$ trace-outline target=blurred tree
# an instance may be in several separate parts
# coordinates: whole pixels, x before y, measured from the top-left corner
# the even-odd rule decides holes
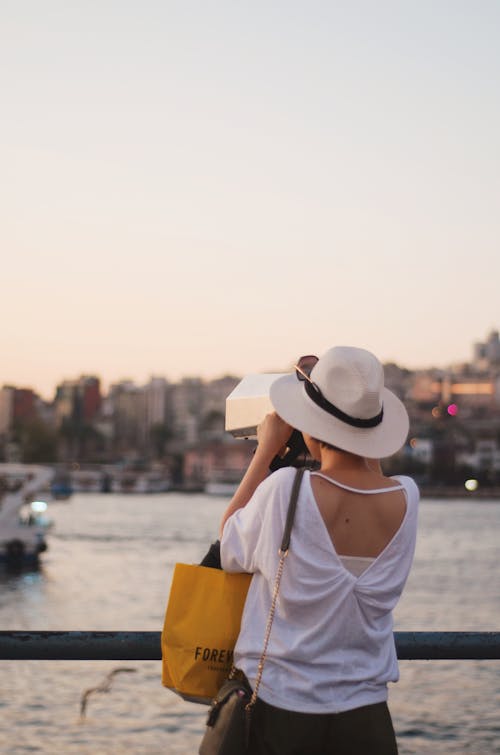
[[[102,433],[92,425],[70,417],[64,418],[58,433],[58,454],[59,460],[68,461],[97,462],[101,461],[106,449],[106,440]]]
[[[38,418],[16,423],[13,429],[13,438],[14,442],[18,443],[21,451],[21,458],[24,463],[52,463],[57,461],[57,433]]]

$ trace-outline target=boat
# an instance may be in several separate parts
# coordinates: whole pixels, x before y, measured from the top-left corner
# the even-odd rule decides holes
[[[47,516],[47,501],[50,497],[50,488],[54,472],[49,467],[9,463],[0,463],[0,561],[12,564],[21,564],[27,562],[37,562],[40,554],[47,550],[46,535],[51,523]]]
[[[73,492],[94,493],[99,493],[106,492],[106,474],[104,470],[99,468],[100,469],[79,469],[71,471],[70,480],[70,484]]]
[[[51,484],[51,492],[54,499],[60,501],[68,500],[72,496],[74,489],[69,478],[65,476],[56,476],[53,480]]]
[[[161,472],[138,472],[131,470],[125,470],[111,474],[111,492],[125,494],[139,494],[162,493],[171,490],[171,483],[168,476]]]

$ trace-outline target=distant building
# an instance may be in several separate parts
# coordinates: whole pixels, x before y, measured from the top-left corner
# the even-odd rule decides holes
[[[408,391],[408,398],[419,404],[430,404],[440,402],[442,394],[442,372],[435,370],[425,370],[421,371],[416,371],[412,374],[410,387]]]
[[[478,474],[485,474],[492,477],[500,473],[500,450],[495,439],[490,438],[488,439],[481,439],[476,442],[473,451],[467,450],[460,453],[457,460],[459,464],[465,465]]]
[[[113,430],[113,444],[116,451],[121,453],[134,451],[138,452],[144,446],[146,430],[145,417],[146,402],[144,389],[137,387],[132,381],[123,381],[110,387],[109,400],[111,407],[111,419]]]
[[[226,398],[232,391],[239,382],[239,378],[231,376],[225,376],[205,383],[203,389],[203,408],[199,431],[200,440],[204,441],[222,439],[225,434],[225,416]]]
[[[400,399],[405,400],[406,397],[411,385],[412,373],[408,370],[400,367],[393,363],[384,364],[384,383],[387,388],[395,393]]]
[[[67,419],[82,425],[92,423],[99,413],[102,401],[100,389],[100,381],[98,377],[84,375],[74,380],[66,380],[57,386],[54,402],[56,422],[59,426]]]
[[[228,435],[225,440],[212,441],[200,444],[186,451],[184,455],[184,481],[189,485],[204,485],[209,482],[226,483],[239,483],[250,462],[255,449],[255,442],[246,440],[236,440]]]
[[[240,377],[230,376],[225,376],[220,378],[209,381],[204,386],[204,403],[203,407],[205,414],[215,411],[225,414],[225,403],[228,396],[240,381]]]
[[[40,400],[37,394],[31,388],[18,388],[11,386],[4,386],[0,391],[0,435],[8,435],[16,423],[28,422],[38,417],[38,408]]]
[[[102,400],[100,388],[100,382],[99,378],[91,376],[82,376],[79,381],[79,389],[81,396],[83,418],[84,422],[91,422],[96,418],[100,411]]]
[[[13,415],[13,408],[15,387],[5,386],[0,391],[0,436],[6,436],[10,431],[12,427]]]
[[[175,438],[181,445],[197,443],[199,434],[199,427],[202,415],[203,407],[203,381],[199,378],[184,378],[181,382],[172,386],[170,393],[170,408],[172,419],[172,431]]]
[[[415,403],[417,411],[419,406],[426,408],[439,405],[446,407],[452,404],[457,405],[457,411],[465,410],[469,412],[478,409],[494,409],[500,406],[500,377],[496,378],[488,373],[473,372],[464,370],[463,372],[423,371],[418,371],[414,373],[411,386],[408,392],[408,398]]]
[[[500,366],[500,337],[498,331],[494,330],[490,332],[490,333],[486,342],[482,343],[477,343],[474,345],[473,360],[474,364],[484,369],[495,366]]]
[[[168,383],[166,379],[162,377],[152,377],[149,382],[144,388],[145,400],[145,424],[147,430],[156,425],[163,425],[167,419],[167,399]]]
[[[17,388],[14,390],[13,403],[13,420],[14,424],[16,421],[23,422],[35,419],[37,415],[36,405],[37,403],[37,397],[35,393],[32,389],[21,389]]]
[[[413,459],[418,462],[427,465],[431,463],[433,456],[433,441],[428,438],[412,438],[409,443],[410,449],[410,454]]]

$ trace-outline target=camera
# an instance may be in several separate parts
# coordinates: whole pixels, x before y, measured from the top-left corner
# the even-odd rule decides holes
[[[236,438],[256,438],[258,425],[267,414],[274,411],[269,395],[270,389],[273,382],[284,374],[282,373],[264,373],[260,374],[251,374],[244,377],[227,397],[226,404],[225,429]],[[275,457],[270,465],[271,471],[288,466],[311,466],[311,461],[300,430],[294,430],[288,442],[286,451],[283,455]]]
[[[273,382],[284,373],[263,373],[261,374],[251,374],[244,377],[233,390],[226,399],[225,430],[237,438],[255,438],[257,433],[257,427],[267,414],[274,411],[269,396],[270,389]]]

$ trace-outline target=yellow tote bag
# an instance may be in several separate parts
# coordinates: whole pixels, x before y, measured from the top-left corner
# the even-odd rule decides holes
[[[233,652],[240,629],[242,613],[252,574],[228,573],[216,568],[178,563],[175,567],[161,639],[162,653],[162,683],[185,699],[195,702],[210,703],[227,677],[233,664]]]

